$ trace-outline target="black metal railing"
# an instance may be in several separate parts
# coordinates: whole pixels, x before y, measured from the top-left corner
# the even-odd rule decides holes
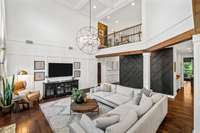
[[[141,28],[141,24],[140,24],[133,26],[116,32],[114,32],[112,33],[107,36],[106,37],[107,42],[106,43],[106,47],[112,47],[122,45],[124,44],[137,42],[141,41],[141,34],[142,36]]]

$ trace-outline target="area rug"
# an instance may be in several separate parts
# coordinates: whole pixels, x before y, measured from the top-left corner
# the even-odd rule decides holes
[[[71,116],[70,113],[70,108],[71,98],[69,97],[70,98],[65,98],[54,101],[49,102],[40,104],[40,107],[48,122],[52,129],[54,133],[70,133],[70,129],[69,126],[72,122],[79,121],[82,115],[82,114],[72,112]],[[107,112],[113,109],[103,104],[99,103],[98,102],[99,106],[99,113],[89,113],[88,116],[92,119],[94,119]]]
[[[16,131],[16,124],[13,124],[0,128],[0,133],[15,133]]]

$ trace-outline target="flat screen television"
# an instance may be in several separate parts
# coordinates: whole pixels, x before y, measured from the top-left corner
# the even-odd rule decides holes
[[[72,76],[73,72],[72,74],[73,70],[73,66],[72,63],[49,63],[48,66],[48,77],[59,77]]]

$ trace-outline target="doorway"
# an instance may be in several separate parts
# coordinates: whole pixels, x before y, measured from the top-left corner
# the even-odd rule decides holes
[[[98,63],[97,66],[97,81],[98,87],[101,83],[101,63]]]
[[[194,64],[193,59],[193,57],[186,57],[188,58],[184,58],[183,61],[183,66],[184,80],[184,84],[190,84],[191,88],[192,93],[193,91],[193,81],[194,83],[193,76],[193,71],[194,67],[193,62]]]

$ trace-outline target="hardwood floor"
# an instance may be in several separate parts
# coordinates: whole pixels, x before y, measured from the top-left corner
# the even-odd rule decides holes
[[[166,117],[158,130],[158,132],[156,133],[192,133],[193,127],[193,95],[190,82],[185,82],[184,89],[179,90],[177,95],[175,99],[173,100],[169,100],[168,109],[168,113]]]
[[[39,108],[39,106],[36,106],[35,108],[21,112],[17,113],[8,114],[4,116],[1,113],[0,120],[0,127],[15,123],[16,123],[16,133],[53,133],[49,125],[44,116]]]
[[[188,81],[185,85],[185,88],[179,91],[175,99],[173,100],[169,100],[169,111],[165,119],[159,128],[157,133],[192,133],[193,125],[193,96],[191,90],[190,84]],[[41,111],[39,107],[40,106],[37,106],[33,108],[32,109],[17,113],[8,114],[6,115],[0,114],[0,127],[8,125],[14,123],[16,123],[17,128],[17,132],[15,133],[52,133],[52,131],[49,125]]]

